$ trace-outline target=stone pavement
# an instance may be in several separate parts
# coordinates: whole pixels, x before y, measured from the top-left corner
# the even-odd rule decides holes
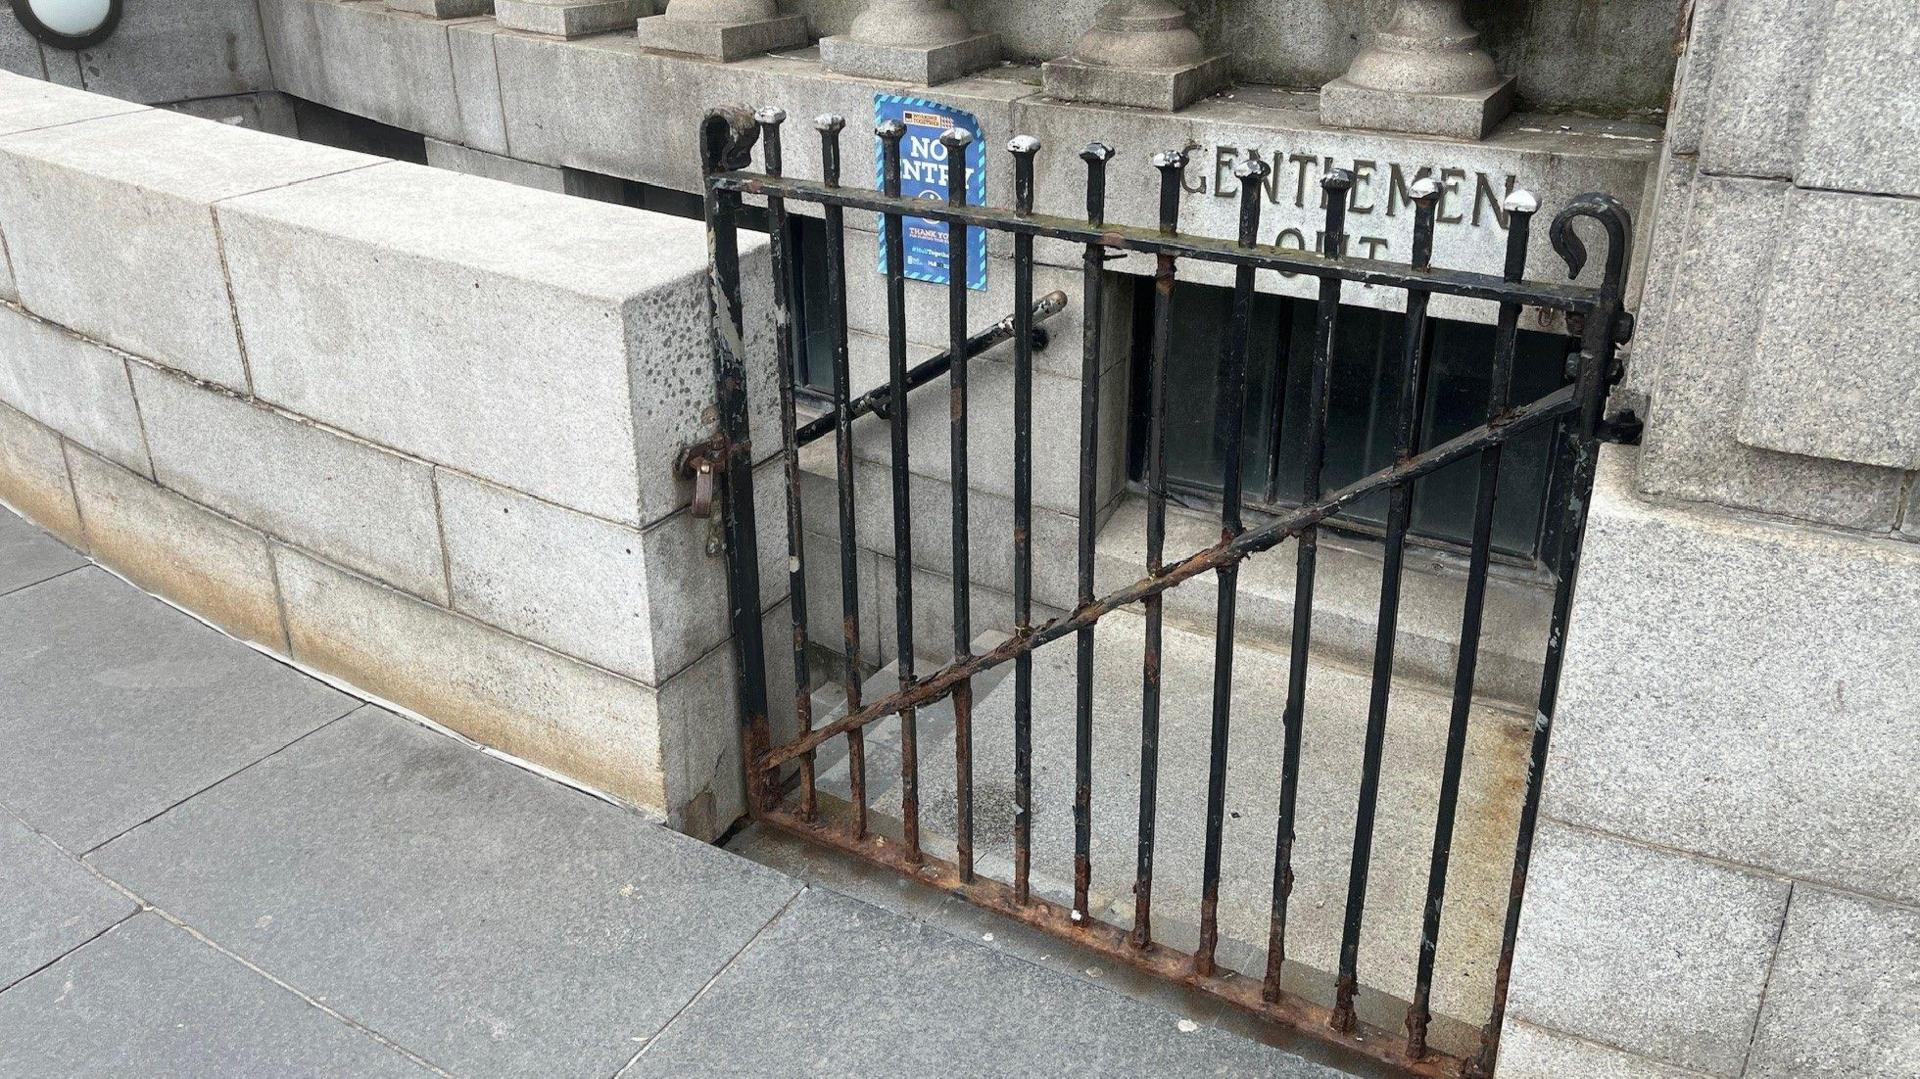
[[[144,595],[9,513],[0,512],[0,992],[0,1075],[834,1075],[1055,1074],[1338,1076],[1342,1073],[691,840],[309,678]]]

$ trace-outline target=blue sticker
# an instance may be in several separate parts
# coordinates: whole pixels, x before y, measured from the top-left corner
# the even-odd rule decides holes
[[[947,148],[938,140],[949,129],[961,127],[975,136],[966,153],[966,203],[973,205],[985,204],[985,148],[979,121],[971,114],[933,101],[893,94],[880,94],[875,97],[875,123],[898,120],[906,129],[901,145],[902,195],[944,204],[948,198],[950,173]],[[948,223],[920,218],[903,218],[904,277],[943,285],[950,280],[952,258]],[[967,235],[966,284],[973,291],[987,288],[986,229],[970,228]],[[884,183],[883,145],[876,140],[876,188]],[[885,244],[878,259],[881,273],[887,272]]]

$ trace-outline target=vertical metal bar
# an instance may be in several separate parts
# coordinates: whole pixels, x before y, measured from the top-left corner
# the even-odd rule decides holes
[[[912,539],[909,446],[905,285],[904,221],[898,213],[882,214],[883,243],[885,252],[890,398],[887,412],[890,423],[891,448],[890,461],[895,577],[896,661],[901,692],[911,689],[915,677],[913,627]],[[917,736],[916,710],[910,707],[901,709],[901,805],[904,847],[910,864],[920,860]],[[875,132],[882,149],[882,193],[897,198],[901,192],[901,145],[906,126],[896,119],[879,123]]]
[[[1089,243],[1083,251],[1083,350],[1081,371],[1079,516],[1077,541],[1078,605],[1083,608],[1095,601],[1094,546],[1097,505],[1098,444],[1104,298],[1104,247]],[[1091,624],[1077,633],[1076,647],[1075,772],[1074,824],[1075,828],[1074,896],[1071,916],[1077,924],[1088,924],[1091,875],[1092,705],[1095,632]],[[1080,155],[1087,167],[1086,206],[1088,222],[1096,227],[1104,223],[1106,165],[1115,152],[1103,143],[1093,142]]]
[[[1496,442],[1482,451],[1476,493],[1476,511],[1449,724],[1425,902],[1414,997],[1407,1012],[1408,1055],[1417,1059],[1425,1056],[1431,1013],[1431,993],[1450,854],[1475,682],[1503,444]],[[1512,377],[1521,304],[1509,301],[1500,305],[1489,382],[1487,424],[1497,424],[1510,410]],[[1537,210],[1537,200],[1527,191],[1514,191],[1505,199],[1509,228],[1504,275],[1508,282],[1519,282],[1524,275],[1532,214]]]
[[[794,706],[798,730],[802,735],[813,729],[804,561],[803,510],[800,497],[801,474],[796,433],[795,388],[797,358],[794,339],[794,274],[789,244],[787,211],[784,198],[769,195],[767,203],[771,268],[774,282],[776,364],[786,490],[789,581],[794,671]],[[781,129],[787,115],[776,107],[764,107],[754,114],[760,130],[765,174],[778,178],[783,172]],[[800,814],[805,820],[815,819],[818,809],[814,752],[800,758]]]
[[[1218,569],[1214,669],[1199,938],[1194,964],[1197,974],[1213,975],[1218,937],[1218,912],[1231,710],[1238,561]],[[1215,450],[1223,463],[1222,542],[1229,542],[1242,532],[1243,431],[1246,402],[1247,363],[1256,271],[1251,265],[1237,266],[1231,313],[1217,388]],[[1235,169],[1241,195],[1238,244],[1247,249],[1257,244],[1263,182],[1270,168],[1261,160],[1254,158],[1241,162]]]
[[[1014,239],[1014,326],[1013,597],[1016,634],[1024,638],[1032,633],[1031,591],[1032,435],[1032,373],[1033,235],[1020,232]],[[1032,780],[1032,651],[1022,651],[1015,664],[1015,772],[1016,798],[1014,887],[1017,902],[1024,905],[1030,900]],[[1031,216],[1035,197],[1035,157],[1040,147],[1039,139],[1023,135],[1011,139],[1007,148],[1014,158],[1016,214]]]
[[[1353,1004],[1357,989],[1357,961],[1363,921],[1392,680],[1405,543],[1411,516],[1413,483],[1400,481],[1391,487],[1385,542],[1368,717],[1364,738],[1362,769],[1351,856],[1335,1004],[1330,1024],[1342,1033],[1351,1033],[1356,1023]],[[1398,375],[1399,394],[1394,431],[1395,463],[1410,459],[1417,444],[1427,332],[1426,311],[1430,294],[1421,288],[1407,291],[1402,363]],[[1413,184],[1416,212],[1411,262],[1416,269],[1429,269],[1440,184],[1429,176]]]
[[[1292,854],[1296,836],[1296,808],[1317,559],[1318,527],[1309,527],[1299,534],[1290,646],[1288,694],[1283,713],[1284,742],[1267,963],[1261,996],[1269,1003],[1278,1000],[1284,961],[1289,898],[1293,884]],[[1327,422],[1330,404],[1330,376],[1342,285],[1341,279],[1329,276],[1320,278],[1308,406],[1302,503],[1311,504],[1321,498]],[[1322,252],[1328,258],[1342,258],[1345,251],[1344,221],[1354,177],[1350,171],[1335,169],[1321,180],[1325,207]]]
[[[1482,1033],[1480,1053],[1468,1067],[1468,1075],[1491,1076],[1496,1062],[1552,730],[1579,563],[1597,463],[1597,434],[1617,345],[1629,338],[1631,324],[1622,311],[1633,228],[1629,212],[1610,196],[1590,194],[1579,197],[1554,218],[1549,236],[1575,277],[1586,262],[1587,252],[1571,226],[1582,215],[1599,221],[1607,230],[1609,246],[1600,300],[1585,318],[1575,392],[1580,411],[1565,424],[1561,462],[1569,470],[1561,505],[1563,528],[1555,563],[1557,584],[1550,624],[1499,960],[1497,965],[1490,1018]]]
[[[745,730],[745,780],[749,806],[760,812],[775,808],[771,784],[761,761],[770,746],[764,643],[762,633],[745,356],[738,350],[744,331],[737,229],[742,196],[705,183],[704,211],[710,252],[709,323],[713,354],[719,434],[725,447],[723,518],[730,612],[741,721]],[[758,130],[752,116],[742,109],[710,111],[704,119],[700,137],[703,176],[747,166]]]
[[[1155,841],[1162,648],[1163,601],[1157,593],[1144,601],[1145,635],[1142,670],[1142,725],[1138,833],[1133,944],[1141,949],[1151,946],[1151,890]],[[1172,297],[1176,272],[1175,256],[1163,254],[1156,257],[1155,290],[1149,362],[1148,420],[1148,469],[1147,574],[1157,578],[1164,570],[1164,556],[1167,486],[1165,451],[1166,401],[1166,366],[1171,344]],[[1151,163],[1160,173],[1158,228],[1163,234],[1176,233],[1187,155],[1182,149],[1155,153]]]
[[[844,691],[848,713],[859,710],[862,692],[861,635],[857,570],[859,549],[856,529],[846,286],[844,210],[828,202],[823,207],[826,236],[826,288],[832,352],[842,608],[845,664]],[[847,734],[849,796],[854,808],[854,835],[864,838],[868,828],[863,729],[854,729]],[[822,179],[828,187],[838,187],[841,165],[839,138],[846,121],[836,114],[823,114],[814,122],[822,137]]]
[[[949,224],[949,268],[948,299],[950,372],[950,442],[953,656],[956,664],[971,656],[968,431],[968,312],[969,226],[958,222]],[[956,859],[963,884],[974,880],[974,829],[972,751],[972,687],[970,678],[962,680],[953,691],[956,767]],[[969,179],[968,160],[974,138],[969,130],[957,127],[944,131],[939,142],[946,148],[949,167],[947,201],[950,206],[963,206],[968,202]]]

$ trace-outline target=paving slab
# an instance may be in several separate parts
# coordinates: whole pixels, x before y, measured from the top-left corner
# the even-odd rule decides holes
[[[140,915],[0,995],[0,1074],[21,1077],[86,1075],[193,1076],[420,1076],[432,1074],[358,1029],[344,1023],[152,913]]]
[[[1263,1044],[1236,1037],[823,889],[809,889],[753,943],[712,987],[642,1052],[625,1076],[743,1075],[764,1076],[841,1075],[950,1076],[958,1069],[986,1075],[1117,1075],[1248,1076],[1331,1079],[1342,1074]]]
[[[446,1069],[465,1074],[614,1074],[800,890],[790,879],[497,760],[381,710],[368,707],[105,847],[91,859],[103,872],[249,961]]]
[[[9,705],[0,713],[0,785],[9,807],[32,827],[73,851],[90,849],[352,710],[359,703],[209,628],[97,568],[84,568],[0,599],[0,682]]]
[[[0,596],[51,578],[86,564],[86,559],[31,523],[0,508]]]
[[[76,859],[31,830],[6,811],[0,809],[0,865],[7,868],[0,876],[0,990],[15,983],[135,913],[138,905],[93,874]]]

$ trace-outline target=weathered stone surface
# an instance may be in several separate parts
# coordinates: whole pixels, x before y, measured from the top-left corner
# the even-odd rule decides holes
[[[1914,196],[1920,194],[1920,167],[1910,150],[1920,142],[1920,112],[1909,89],[1920,72],[1920,24],[1901,0],[1841,0],[1832,6],[1826,30],[1824,59],[1813,82],[1805,121],[1806,132],[1795,176],[1805,186]]]
[[[692,55],[726,63],[776,50],[801,47],[807,44],[807,25],[804,17],[792,15],[738,22],[715,23],[679,18],[670,13],[641,18],[636,25],[638,42],[642,47]]]
[[[1909,1074],[1920,1049],[1920,1033],[1912,1024],[1914,1000],[1920,999],[1920,910],[1801,885],[1796,886],[1771,976],[1746,1075],[1761,1079],[1894,1079]]]
[[[17,288],[14,281],[11,266],[11,260],[6,248],[4,235],[0,235],[0,301],[18,302]]]
[[[87,870],[79,861],[27,827],[11,814],[0,809],[0,859],[9,869],[0,879],[0,989],[7,988],[137,911],[137,904]]]
[[[1510,874],[1529,724],[1520,714],[1482,705],[1473,715],[1435,983],[1436,1012],[1474,1024],[1486,1015]],[[1324,993],[1337,960],[1361,757],[1370,686],[1365,674],[1318,662],[1312,667],[1304,730],[1287,971],[1289,989]],[[1361,957],[1363,984],[1406,999],[1412,985],[1448,707],[1446,696],[1401,680],[1392,697]],[[1240,972],[1262,972],[1270,918],[1277,790],[1283,741],[1278,702],[1284,700],[1288,660],[1272,652],[1249,646],[1236,651],[1220,906],[1221,963]],[[1192,949],[1197,941],[1215,644],[1211,637],[1170,625],[1165,628],[1153,938],[1169,949]],[[1095,633],[1092,910],[1115,925],[1132,924],[1144,622],[1136,608],[1103,617]],[[1037,651],[1034,661],[1033,888],[1058,902],[1072,891],[1075,645],[1064,641]],[[978,681],[973,712],[977,855],[983,872],[1010,880],[1013,803],[1012,677],[1004,665]],[[951,853],[956,818],[952,726],[930,708],[918,732],[924,841],[938,857]],[[876,815],[898,817],[897,723],[871,727],[867,740],[870,802]],[[890,668],[871,678],[867,699],[898,686]],[[827,789],[844,792],[844,768],[822,767]],[[975,648],[998,642],[991,622],[981,618]],[[1368,1016],[1386,1026],[1404,1017],[1404,1004]],[[882,559],[882,592],[891,575]]]
[[[68,456],[78,506],[91,553],[97,560],[152,593],[168,597],[235,636],[283,651],[286,639],[277,598],[274,565],[264,536],[89,454],[72,449]]]
[[[1625,354],[1626,376],[1618,392],[1622,398],[1636,395],[1643,404],[1639,411],[1644,420],[1646,412],[1644,405],[1660,384],[1659,367],[1665,331],[1673,308],[1680,264],[1684,261],[1697,168],[1693,157],[1670,155],[1663,157],[1654,190],[1653,219],[1647,224],[1648,240],[1638,257],[1644,264],[1641,293],[1637,308],[1634,338]]]
[[[1700,154],[1702,168],[1711,173],[1753,177],[1791,177],[1801,156],[1809,92],[1822,64],[1824,37],[1832,6],[1788,0],[1744,0],[1733,5],[1715,63]]]
[[[925,86],[936,85],[991,65],[999,58],[999,43],[997,35],[983,33],[956,40],[925,46],[864,42],[847,35],[824,37],[819,44],[823,64],[831,71],[855,76],[913,83]]]
[[[567,39],[625,29],[632,25],[647,9],[641,0],[496,0],[496,16],[503,28],[545,34]]]
[[[84,539],[67,472],[64,452],[58,435],[10,407],[0,406],[0,498],[37,524],[74,546],[84,546]]]
[[[80,65],[79,54],[55,49],[50,46],[42,45],[40,51],[47,70],[47,79],[54,84],[75,89],[84,89],[85,84]]]
[[[360,703],[213,631],[97,568],[85,568],[13,594],[0,607],[0,671],[9,691],[9,706],[0,716],[0,777],[8,807],[28,824],[72,851],[88,851],[353,709]],[[198,558],[199,550],[182,546],[181,559]]]
[[[1477,694],[1531,711],[1537,700],[1552,592],[1522,575],[1494,571],[1489,580],[1475,684]],[[1322,532],[1318,546],[1312,642],[1315,655],[1341,659],[1359,668],[1370,664],[1377,633],[1378,597],[1383,568],[1379,544]],[[1433,685],[1450,686],[1456,672],[1465,583],[1458,563],[1428,550],[1407,553],[1403,576],[1395,655],[1397,675]],[[1298,547],[1289,543],[1243,562],[1237,579],[1236,640],[1284,653],[1291,643]],[[1096,547],[1097,592],[1104,593],[1137,581],[1145,572],[1146,509],[1143,498],[1128,496],[1099,534]],[[1203,579],[1165,593],[1165,617],[1197,632],[1211,633],[1216,623],[1217,589]],[[1170,561],[1202,550],[1219,540],[1218,515],[1176,508],[1168,515],[1166,549]]]
[[[496,154],[508,154],[506,122],[501,99],[495,41],[502,30],[496,21],[484,19],[455,23],[448,27],[448,41],[464,144],[474,149]]]
[[[711,430],[704,414],[712,400],[704,231],[699,224],[403,164],[388,165],[226,202],[219,209],[235,294],[260,397],[360,436],[622,524],[648,524],[686,503],[692,486],[670,472],[674,454]],[[748,337],[757,446],[778,447],[771,425],[771,349],[766,346],[767,301],[750,288],[749,307],[760,315]],[[765,251],[750,234],[741,239],[748,274],[765,274]],[[407,362],[394,363],[394,341],[407,342]]]
[[[613,1074],[691,998],[799,888],[782,875],[648,824],[627,812],[495,761],[378,709],[368,708],[114,843],[94,856],[99,867],[242,956],[446,1067],[474,1075]],[[422,918],[424,896],[432,896],[436,912]],[[291,836],[301,857],[286,857]]]
[[[1504,1079],[1698,1079],[1703,1073],[1664,1064],[1641,1055],[1579,1039],[1509,1018],[1502,1029],[1497,1070]]]
[[[640,1053],[630,1075],[778,1074],[802,1059],[816,1073],[945,1073],[958,1058],[989,1073],[1261,1074],[1289,1079],[1331,1079],[1337,1073],[1284,1052],[1207,1027],[1193,1028],[1163,1011],[817,887],[804,892],[667,1031]],[[780,1005],[802,991],[811,1003],[803,1015]],[[842,942],[845,947],[819,948],[822,939]]]
[[[1311,110],[1312,95],[1248,90],[1198,103],[1184,114],[1191,118],[1190,153],[1180,227],[1195,234],[1225,238],[1237,235],[1240,187],[1233,166],[1256,155],[1273,167],[1262,209],[1261,238],[1283,246],[1313,249],[1325,224],[1320,182],[1331,164],[1356,173],[1348,211],[1349,250],[1364,256],[1404,262],[1411,248],[1412,211],[1408,188],[1423,170],[1443,186],[1435,236],[1434,264],[1493,273],[1503,266],[1508,235],[1500,203],[1510,188],[1531,191],[1542,202],[1528,259],[1529,278],[1566,281],[1566,265],[1543,239],[1548,220],[1579,194],[1598,191],[1636,207],[1660,156],[1659,130],[1644,125],[1519,115],[1481,143],[1423,142],[1378,133],[1328,129]],[[1146,163],[1149,147],[1141,146],[1110,166],[1114,189],[1132,180],[1135,224],[1154,224],[1158,176]],[[1352,285],[1343,290],[1342,302],[1386,310],[1403,309],[1405,294],[1393,289]],[[1495,306],[1438,296],[1431,309],[1436,316],[1492,322]],[[1317,295],[1317,279],[1260,274],[1257,288],[1301,298]],[[1225,266],[1181,266],[1181,279],[1229,286],[1233,276]],[[1522,329],[1548,328],[1536,311]]]
[[[39,78],[0,73],[0,136],[123,113],[145,111],[144,106],[56,85]]]
[[[1547,784],[1547,811],[1556,818],[1667,846],[1910,901],[1920,897],[1920,835],[1885,824],[1906,814],[1920,769],[1920,712],[1914,708],[1909,644],[1920,630],[1920,549],[1910,544],[1732,518],[1706,511],[1651,506],[1627,494],[1627,453],[1609,453],[1596,494],[1585,545]]]
[[[565,193],[565,176],[560,168],[514,159],[494,153],[429,138],[425,140],[427,163],[434,167],[556,193]]]
[[[708,550],[712,524],[683,511],[641,531],[538,501],[443,469],[437,473],[456,608],[493,625],[654,686],[662,683],[719,644],[730,634],[724,559]],[[776,462],[758,469],[756,488],[763,594],[776,601],[786,593],[784,514],[781,466]]]
[[[970,368],[969,395],[970,435],[968,445],[970,488],[1012,498],[1012,428],[1013,372],[1010,364],[976,363]],[[1033,376],[1033,452],[1036,461],[1079,461],[1080,381],[1036,372]],[[909,461],[912,473],[943,481],[951,476],[949,408],[945,396],[932,388],[908,399]],[[1096,483],[1097,501],[1104,505],[1123,483],[1124,463],[1119,448],[1124,435],[1126,396],[1121,391],[1103,395],[1099,429],[1103,448]],[[1033,506],[1070,514],[1078,513],[1078,468],[1035,468],[1032,479]],[[850,378],[855,386],[875,387],[887,385],[887,354],[884,340],[864,335],[853,343]],[[855,453],[866,462],[891,461],[890,423],[870,414],[855,422]],[[931,349],[920,347],[909,354],[908,364],[918,362]],[[1069,417],[1065,423],[1040,422],[1039,417]]]
[[[376,159],[332,148],[279,139],[161,110],[148,111],[15,135],[0,141],[0,217],[22,302],[30,310],[103,342],[158,360],[195,376],[243,389],[247,384],[241,344],[236,338],[216,228],[207,206],[221,199],[372,164]]]
[[[90,1074],[323,1074],[413,1077],[432,1074],[367,1034],[341,1023],[293,993],[149,912],[116,928],[0,997],[0,1070],[19,1075]]]
[[[464,735],[658,811],[668,796],[660,758],[664,708],[659,691],[584,665],[461,616],[333,568],[288,548],[276,547],[294,659],[425,716]]]
[[[11,15],[11,8],[0,15],[0,72],[19,75],[36,80],[46,79],[46,71],[37,42]]]
[[[291,98],[276,91],[168,103],[163,107],[171,111],[247,129],[289,138],[298,138],[298,130]]]
[[[279,412],[135,363],[134,383],[158,483],[281,539],[437,603],[448,601],[430,466],[333,433]]]
[[[387,6],[395,10],[443,20],[492,14],[494,6],[493,0],[386,0]]]
[[[1667,124],[1667,144],[1670,153],[1680,155],[1698,154],[1709,105],[1713,73],[1735,4],[1732,0],[1695,0],[1682,16],[1686,21],[1683,53],[1679,62]]]
[[[1153,69],[1107,66],[1084,63],[1067,56],[1043,64],[1044,89],[1047,95],[1069,101],[1102,103],[1171,112],[1179,110],[1226,85],[1229,78],[1229,63],[1225,56],[1211,56],[1196,63]]]
[[[1636,353],[1635,363],[1656,363],[1659,373],[1640,459],[1638,485],[1644,493],[1757,510],[1853,528],[1887,530],[1899,506],[1901,476],[1895,471],[1751,449],[1735,441],[1739,385],[1754,356],[1759,327],[1752,311],[1757,282],[1769,281],[1787,204],[1787,184],[1700,175],[1695,182],[1690,221],[1660,337]]]
[[[140,102],[158,103],[245,93],[274,88],[257,9],[252,5],[223,0],[173,0],[165,4],[127,4],[118,27],[105,42],[77,54],[89,92]]]
[[[451,141],[461,141],[463,127],[446,24],[390,10],[384,4],[339,0],[261,0],[260,9],[277,88],[290,94],[422,134]]]
[[[20,517],[0,505],[0,595],[26,588],[88,564],[83,556],[40,528],[30,520]],[[4,432],[0,432],[0,467],[5,467],[7,450]],[[4,474],[0,474],[0,495],[6,492]]]
[[[0,401],[82,445],[148,476],[152,472],[123,356],[8,308],[0,308]]]
[[[1788,895],[1787,882],[1546,822],[1537,833],[1508,1002],[1507,1016],[1714,1075],[1740,1075]]]
[[[1398,132],[1411,132],[1469,141],[1484,139],[1513,110],[1514,84],[1510,78],[1488,88],[1447,93],[1408,93],[1361,86],[1344,76],[1327,83],[1321,90],[1320,116],[1330,126]]]
[[[1738,438],[1746,444],[1818,458],[1843,460],[1903,470],[1920,469],[1920,370],[1903,344],[1920,339],[1920,308],[1912,300],[1920,290],[1920,201],[1797,189],[1790,191],[1762,327],[1749,365],[1737,425]]]

